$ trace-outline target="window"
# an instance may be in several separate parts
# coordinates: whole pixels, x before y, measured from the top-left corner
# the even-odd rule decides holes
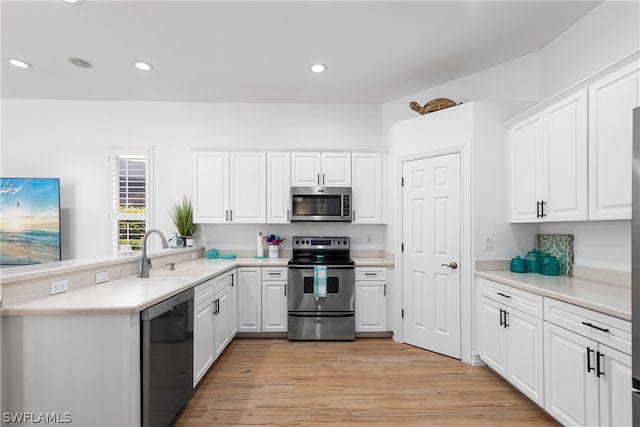
[[[142,241],[146,230],[151,228],[151,214],[152,210],[151,197],[151,178],[152,152],[151,148],[111,148],[109,152],[111,201],[111,221],[110,233],[111,251],[115,253],[131,250],[142,250]]]

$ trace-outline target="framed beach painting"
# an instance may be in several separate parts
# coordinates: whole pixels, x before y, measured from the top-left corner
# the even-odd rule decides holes
[[[60,232],[60,186],[58,178],[0,178],[0,265],[24,265],[60,261],[61,257]]]

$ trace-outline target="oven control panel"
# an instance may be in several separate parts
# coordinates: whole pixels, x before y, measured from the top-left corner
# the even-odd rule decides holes
[[[311,237],[293,236],[293,249],[349,249],[350,245],[350,241],[349,237]]]

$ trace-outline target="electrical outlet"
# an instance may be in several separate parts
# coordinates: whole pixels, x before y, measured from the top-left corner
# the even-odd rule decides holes
[[[109,280],[109,272],[107,271],[103,271],[95,274],[95,283],[98,284],[106,282]]]
[[[65,279],[61,280],[55,281],[50,282],[50,295],[58,294],[59,293],[66,292],[68,289],[68,281]]]
[[[372,238],[369,234],[367,241],[368,239],[368,243],[371,244],[372,242]]]
[[[485,251],[492,251],[493,249],[493,243],[492,238],[488,237],[485,237],[484,240],[484,247]]]

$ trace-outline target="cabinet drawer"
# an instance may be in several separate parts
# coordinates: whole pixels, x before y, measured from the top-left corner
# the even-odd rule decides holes
[[[627,354],[631,354],[631,322],[561,301],[546,297],[544,300],[544,320],[567,329],[574,332]]]
[[[287,280],[288,276],[288,267],[262,267],[262,280]]]
[[[231,270],[220,275],[215,277],[212,279],[214,283],[213,285],[214,289],[214,293],[218,293],[219,291],[232,284],[232,280],[233,280]]]
[[[213,291],[213,280],[209,280],[197,285],[194,289],[194,306],[198,306],[201,303],[205,302],[213,297],[214,292]]]
[[[363,267],[355,267],[355,280],[359,281],[360,280],[386,280],[386,267],[371,267],[367,268]]]
[[[505,305],[531,315],[543,320],[543,297],[535,294],[491,281],[482,278],[478,278],[481,289],[479,294]]]

